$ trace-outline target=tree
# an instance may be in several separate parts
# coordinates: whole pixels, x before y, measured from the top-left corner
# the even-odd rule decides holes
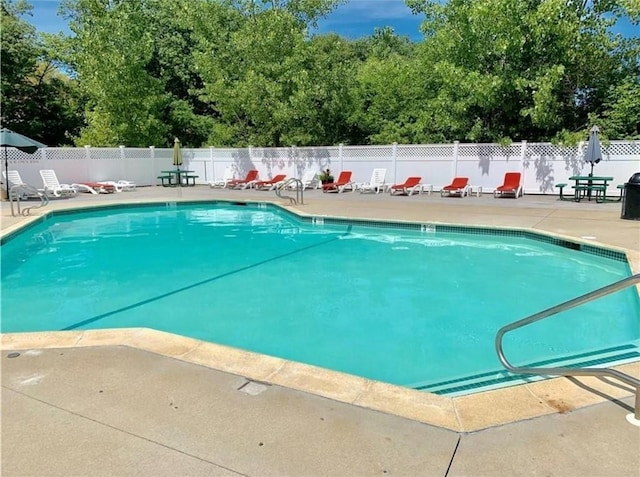
[[[339,138],[344,130],[340,123],[338,111],[344,91],[335,75],[323,67],[330,67],[331,60],[327,57],[323,42],[307,41],[305,22],[300,19],[298,10],[293,12],[281,7],[283,2],[277,2],[277,8],[262,8],[237,17],[221,42],[217,23],[213,21],[199,24],[199,41],[195,55],[196,66],[202,76],[206,100],[215,106],[220,114],[219,121],[209,139],[210,143],[218,145],[250,145],[273,146],[306,145]],[[289,6],[299,7],[305,2],[289,2]],[[334,44],[339,48],[339,40]],[[334,2],[322,2],[327,5]]]
[[[154,40],[153,32],[149,28],[153,18],[154,0],[136,2],[91,0],[75,0],[65,4],[64,8],[70,18],[69,28],[77,35],[73,39],[73,65],[83,91],[88,98],[86,112],[87,127],[83,129],[77,141],[77,145],[112,146],[122,144],[130,146],[143,146],[166,143],[168,127],[161,119],[162,112],[170,104],[170,98],[165,94],[162,82],[148,73],[147,66],[152,59]]]
[[[592,3],[555,0],[523,2],[516,0],[455,0],[446,4],[423,0],[406,0],[409,6],[424,13],[427,19],[423,25],[425,40],[419,47],[425,73],[433,75],[439,84],[436,96],[429,99],[424,117],[434,117],[444,111],[457,126],[446,139],[465,139],[475,141],[492,141],[504,138],[548,140],[565,129],[574,130],[589,127],[588,113],[602,109],[611,86],[638,75],[638,65],[623,60],[629,55],[629,45],[622,44],[610,33],[609,28],[621,11],[616,2],[598,1]]]
[[[32,7],[25,1],[13,2],[2,0],[1,62],[2,76],[1,121],[3,126],[8,127],[51,146],[70,144],[73,136],[77,133],[82,123],[82,116],[78,106],[82,101],[74,82],[59,72],[49,50],[32,25],[21,17],[30,15]]]

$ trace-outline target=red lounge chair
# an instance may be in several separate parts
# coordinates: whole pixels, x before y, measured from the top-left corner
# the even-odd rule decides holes
[[[258,174],[258,170],[249,170],[245,178],[246,179],[235,179],[228,182],[227,187],[232,189],[237,188],[246,189],[247,187],[251,187],[257,182]]]
[[[458,195],[461,197],[467,196],[469,188],[468,185],[469,178],[465,177],[455,177],[451,184],[443,187],[441,191],[441,196],[449,195],[448,196]]]
[[[391,195],[405,195],[410,196],[419,191],[420,187],[421,177],[412,176],[414,177],[408,177],[405,182],[401,184],[397,184],[390,186],[389,190]]]
[[[353,185],[351,181],[352,171],[342,171],[338,178],[335,182],[323,184],[323,192],[335,192],[339,193],[343,192],[346,188],[350,188],[350,190],[353,190]]]
[[[512,195],[516,198],[523,195],[521,183],[521,172],[506,172],[504,179],[503,184],[494,190],[494,198],[501,197],[506,194]]]
[[[256,189],[260,189],[260,190],[264,189],[271,190],[275,188],[278,184],[286,179],[286,174],[279,174],[275,176],[270,180],[260,181],[255,182],[254,187]]]
[[[75,183],[71,185],[74,188],[79,192],[87,192],[92,194],[109,193],[116,193],[116,185],[102,182],[82,182],[80,183]]]

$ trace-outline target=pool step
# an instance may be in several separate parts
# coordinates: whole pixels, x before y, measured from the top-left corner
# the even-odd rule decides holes
[[[508,383],[518,383],[539,381],[545,377],[533,375],[517,375],[501,369],[475,375],[462,377],[456,379],[432,383],[416,383],[405,386],[415,389],[441,395],[459,395],[466,394],[485,388],[489,389],[503,386]],[[525,366],[529,367],[601,367],[605,364],[610,363],[620,364],[640,359],[637,346],[629,344],[598,351],[580,354],[562,358],[558,358],[531,363]]]

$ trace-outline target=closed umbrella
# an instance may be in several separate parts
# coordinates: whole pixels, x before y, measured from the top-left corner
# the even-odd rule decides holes
[[[593,169],[594,165],[599,163],[602,159],[602,154],[601,147],[599,139],[599,128],[594,125],[590,131],[590,135],[586,151],[584,157],[585,162],[590,163],[591,169],[590,176],[593,176]]]
[[[35,153],[40,148],[47,147],[46,145],[15,132],[6,128],[2,128],[0,131],[0,146],[4,147],[5,167],[5,180],[7,180],[6,189],[6,198],[9,199],[8,174],[8,159],[7,148],[12,147],[24,152],[31,154]]]
[[[179,168],[183,163],[182,159],[181,146],[179,139],[176,137],[174,141],[173,156],[173,165],[177,167],[179,170]]]

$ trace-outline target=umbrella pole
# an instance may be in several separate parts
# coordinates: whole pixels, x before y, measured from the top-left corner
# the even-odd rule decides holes
[[[8,169],[8,163],[7,146],[4,146],[5,164],[5,181],[6,195],[6,199],[9,200],[9,190]]]

